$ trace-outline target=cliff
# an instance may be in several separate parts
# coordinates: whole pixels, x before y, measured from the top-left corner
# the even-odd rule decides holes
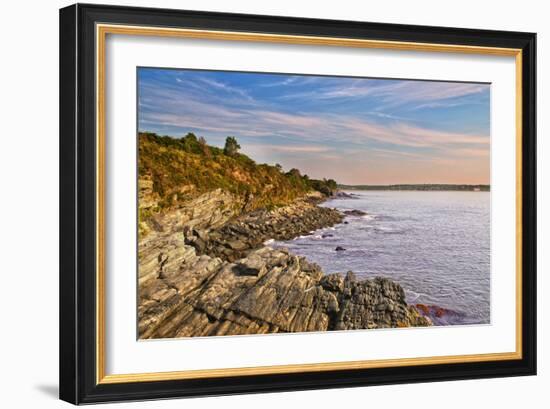
[[[336,187],[336,182],[331,180],[314,180],[294,169],[284,172],[279,165],[258,164],[247,156],[237,152],[228,155],[221,149],[214,146],[207,145],[205,140],[191,133],[179,139],[148,133],[139,133],[139,147],[138,174],[140,235],[146,235],[154,225],[159,225],[155,218],[183,207],[188,207],[190,202],[205,194],[219,189],[223,191],[227,198],[231,197],[232,208],[222,204],[221,208],[214,206],[209,209],[219,210],[229,215],[235,215],[260,209],[271,209],[290,204],[312,191],[317,191],[324,195],[330,195]]]

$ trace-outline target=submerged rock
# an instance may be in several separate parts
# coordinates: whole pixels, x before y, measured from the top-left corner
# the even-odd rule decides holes
[[[357,195],[353,194],[354,193],[349,193],[341,191],[339,191],[335,193],[334,196],[335,197],[339,199],[356,199],[358,198]]]
[[[416,304],[410,308],[415,308],[421,315],[428,318],[436,325],[449,325],[450,323],[463,321],[465,315],[464,313],[434,305]]]
[[[337,246],[335,249],[335,251],[345,251],[346,249],[340,246]]]
[[[347,210],[343,211],[344,214],[348,216],[362,216],[367,215],[367,212],[361,211],[363,210],[354,209],[352,210]]]

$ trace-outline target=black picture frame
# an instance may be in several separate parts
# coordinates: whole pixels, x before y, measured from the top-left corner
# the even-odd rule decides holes
[[[206,12],[78,4],[60,9],[60,317],[60,399],[76,404],[117,401],[300,390],[527,375],[536,375],[536,59],[536,34],[530,33],[325,20]],[[460,363],[263,375],[102,384],[97,382],[96,329],[96,198],[96,74],[95,70],[96,46],[96,23],[185,28],[292,35],[491,47],[516,48],[522,51],[522,248],[522,359],[497,361]]]

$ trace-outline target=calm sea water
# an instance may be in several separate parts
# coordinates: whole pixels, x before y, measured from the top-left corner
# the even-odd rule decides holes
[[[323,206],[346,210],[358,209],[367,212],[367,216],[348,216],[345,220],[349,223],[315,231],[310,235],[289,241],[270,243],[275,247],[286,247],[294,253],[305,256],[311,261],[318,263],[326,273],[353,271],[360,277],[389,277],[404,286],[408,303],[434,305],[451,310],[457,314],[447,314],[436,324],[481,324],[490,322],[490,192],[423,192],[355,191],[356,199],[335,199],[325,202]],[[344,247],[346,251],[334,251],[337,246]]]

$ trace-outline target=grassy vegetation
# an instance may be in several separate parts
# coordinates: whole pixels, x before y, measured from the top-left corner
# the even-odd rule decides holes
[[[239,146],[235,138],[229,136],[224,150],[207,144],[204,138],[197,138],[192,132],[179,139],[147,133],[139,133],[139,160],[138,169],[140,178],[150,178],[153,182],[153,191],[160,199],[157,211],[161,211],[186,201],[203,193],[219,188],[245,198],[249,209],[270,208],[287,204],[311,190],[317,190],[326,195],[332,194],[337,186],[335,180],[313,180],[302,174],[295,168],[285,173],[279,165],[256,164],[252,159],[238,151]]]

